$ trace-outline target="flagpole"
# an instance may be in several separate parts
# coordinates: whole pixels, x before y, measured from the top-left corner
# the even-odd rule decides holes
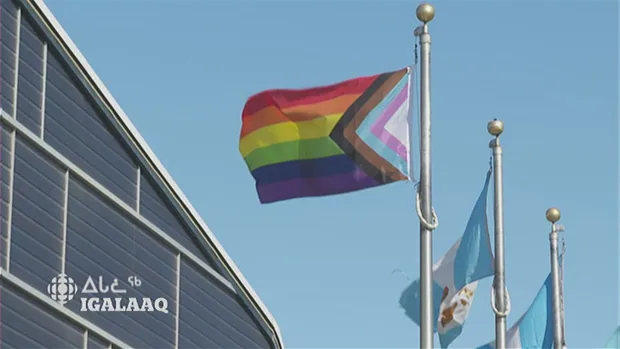
[[[546,219],[553,225],[549,235],[550,247],[550,253],[553,289],[553,311],[554,333],[554,348],[562,348],[563,346],[560,298],[560,281],[559,272],[558,249],[558,234],[562,231],[562,227],[556,224],[561,218],[561,212],[556,208],[551,208],[546,211]]]
[[[564,292],[564,266],[566,247],[565,242],[566,241],[562,240],[562,244],[561,261],[559,265],[560,269],[559,273],[560,275],[560,303],[561,325],[562,345],[562,349],[567,349],[566,339],[565,324],[565,315]],[[563,226],[560,226],[561,231],[563,231]]]
[[[564,270],[565,252],[566,248],[564,240],[562,240],[562,244],[561,261],[559,265],[560,271],[559,270],[560,278],[560,305],[561,325],[562,349],[567,349],[566,339],[565,324],[565,318],[564,295]],[[562,232],[564,228],[560,226]]]
[[[419,43],[421,47],[420,78],[420,123],[421,145],[419,194],[421,215],[420,220],[420,278],[421,282],[420,327],[420,349],[433,349],[433,330],[436,320],[433,316],[432,273],[432,225],[433,217],[431,187],[431,119],[430,96],[430,54],[431,38],[428,32],[428,23],[434,19],[435,11],[431,4],[420,4],[416,10],[416,16],[423,24],[415,30],[415,35],[419,37]]]
[[[502,121],[495,119],[488,123],[487,129],[490,134],[495,137],[491,142],[490,146],[493,150],[494,186],[494,219],[495,241],[495,274],[493,286],[495,296],[493,306],[496,317],[496,338],[495,349],[506,349],[506,333],[507,297],[505,283],[504,256],[503,206],[503,185],[502,148],[500,144],[500,136],[504,129],[504,125]]]

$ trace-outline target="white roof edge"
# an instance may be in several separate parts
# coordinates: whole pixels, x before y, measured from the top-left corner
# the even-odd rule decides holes
[[[208,227],[191,203],[137,130],[128,117],[106,87],[58,21],[42,0],[29,0],[36,5],[49,22],[65,44],[78,61],[109,104],[140,147],[162,176],[164,180],[178,197],[181,202],[197,222],[210,241],[222,256],[226,264],[231,268],[233,273],[247,291],[270,322],[275,332],[280,348],[284,348],[280,329],[272,314],[269,311],[260,298],[252,288],[241,272]]]

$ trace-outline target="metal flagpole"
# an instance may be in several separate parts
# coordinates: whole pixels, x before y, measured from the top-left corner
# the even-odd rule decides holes
[[[415,35],[419,37],[419,43],[421,47],[420,76],[420,133],[421,140],[420,150],[421,154],[420,163],[419,201],[420,223],[420,277],[421,281],[420,328],[420,349],[433,349],[433,327],[436,320],[433,315],[432,274],[432,231],[435,227],[434,222],[434,213],[432,207],[431,184],[431,119],[430,96],[430,52],[431,38],[428,32],[428,24],[435,17],[435,9],[429,4],[422,4],[417,7],[416,16],[424,24],[416,29]]]
[[[558,248],[558,233],[564,230],[561,226],[555,224],[560,220],[561,214],[557,208],[551,208],[546,211],[546,219],[553,224],[549,235],[550,245],[550,253],[553,288],[553,311],[554,333],[554,348],[562,348],[563,346],[560,295],[560,278],[559,271]]]
[[[564,295],[564,266],[566,247],[564,239],[562,239],[562,250],[560,260],[560,290],[561,318],[562,324],[561,329],[563,345],[562,344],[562,349],[567,349],[566,339],[565,324],[565,318]],[[560,226],[563,229],[564,228]]]
[[[495,274],[493,288],[492,306],[496,316],[496,338],[495,349],[506,349],[506,317],[509,311],[508,298],[507,291],[505,285],[504,254],[503,208],[503,189],[502,156],[502,150],[499,137],[502,133],[504,129],[504,125],[502,121],[495,119],[488,123],[487,129],[490,134],[495,137],[491,142],[490,146],[493,150],[494,186],[494,219],[495,241]]]

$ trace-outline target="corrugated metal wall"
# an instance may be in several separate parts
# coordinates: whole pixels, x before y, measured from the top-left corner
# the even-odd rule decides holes
[[[111,348],[126,345],[136,348],[268,348],[274,345],[241,300],[227,278],[168,202],[159,185],[112,127],[112,120],[87,92],[56,46],[40,28],[36,19],[18,0],[1,0],[0,106],[2,110],[0,192],[0,252],[2,271],[0,302],[0,348]],[[48,297],[47,288],[52,278],[64,272],[82,287],[90,275],[110,280],[117,278],[129,297],[167,298],[169,312],[83,312],[78,298],[62,306]],[[141,287],[132,287],[126,279],[136,275],[142,282]]]

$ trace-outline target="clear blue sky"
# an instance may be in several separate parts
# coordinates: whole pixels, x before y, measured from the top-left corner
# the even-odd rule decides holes
[[[260,206],[251,177],[237,149],[241,110],[248,96],[263,89],[308,87],[395,69],[412,63],[416,1],[74,1],[48,0],[54,13],[278,320],[286,345],[291,348],[418,347],[418,327],[409,321],[398,306],[398,297],[407,282],[391,271],[398,267],[415,279],[419,274],[419,237],[412,184],[401,183],[336,197],[297,200]],[[559,206],[566,229],[566,324],[569,348],[602,347],[618,323],[618,4],[613,1],[436,1],[436,18],[432,23],[433,198],[440,221],[434,244],[435,260],[453,244],[463,230],[482,185],[489,158],[487,122],[496,117],[504,120],[506,269],[512,304],[509,326],[517,320],[530,303],[549,271],[547,207]],[[489,304],[491,279],[482,282],[463,334],[454,344],[454,349],[482,345],[493,338],[494,318]]]

